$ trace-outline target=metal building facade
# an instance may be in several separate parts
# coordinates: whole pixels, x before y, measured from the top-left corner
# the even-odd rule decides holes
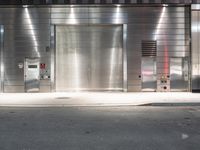
[[[26,82],[26,74],[25,70],[26,64],[25,60],[30,59],[39,59],[39,75],[38,80],[39,92],[46,92],[76,90],[95,90],[112,91],[114,90],[134,92],[139,91],[190,91],[195,88],[194,74],[192,71],[191,63],[196,55],[191,56],[191,47],[190,43],[191,35],[191,26],[190,17],[191,11],[190,6],[142,5],[129,6],[107,5],[108,6],[96,5],[73,6],[67,5],[57,5],[39,6],[26,6],[22,7],[16,6],[5,6],[0,9],[1,39],[1,92],[28,92]],[[75,88],[68,88],[73,80],[75,86],[79,80],[83,80],[81,88],[74,86]],[[67,50],[61,54],[58,47],[60,42],[61,50]],[[58,83],[65,83],[69,83],[63,87],[56,84]],[[71,73],[71,77],[67,79],[63,76]],[[70,62],[66,63],[65,58],[71,58]],[[66,66],[62,68],[64,62]],[[77,61],[80,61],[77,67]],[[58,36],[59,32],[62,36]],[[83,63],[87,62],[87,66]]]

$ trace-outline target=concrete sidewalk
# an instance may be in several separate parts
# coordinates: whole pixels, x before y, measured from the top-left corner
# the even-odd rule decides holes
[[[142,105],[179,105],[196,105],[200,106],[200,94],[194,93],[181,92],[165,93],[148,92],[148,93],[138,93],[106,92],[69,92],[67,93],[4,93],[0,94],[0,106],[4,106],[27,107],[61,107],[84,106],[126,106],[131,105],[135,106]]]

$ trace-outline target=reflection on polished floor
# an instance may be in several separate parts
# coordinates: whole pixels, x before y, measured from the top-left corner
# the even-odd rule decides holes
[[[168,93],[162,92],[164,93],[150,92],[127,93],[119,92],[67,92],[63,93],[4,93],[0,94],[0,106],[14,106],[37,107],[56,107],[79,106],[109,106],[132,105],[141,105],[155,103],[200,103],[200,94],[195,93],[179,92]]]

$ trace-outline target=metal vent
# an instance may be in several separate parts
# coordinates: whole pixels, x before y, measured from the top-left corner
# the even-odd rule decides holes
[[[142,43],[142,56],[150,56],[148,57],[156,56],[157,52],[157,45],[156,41],[152,40],[143,40]]]

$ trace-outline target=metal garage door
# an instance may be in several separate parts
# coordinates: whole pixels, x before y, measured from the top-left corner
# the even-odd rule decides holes
[[[123,58],[122,37],[122,25],[74,25],[60,25],[56,27],[56,75],[56,91],[82,90],[123,90],[123,66],[122,62]]]

